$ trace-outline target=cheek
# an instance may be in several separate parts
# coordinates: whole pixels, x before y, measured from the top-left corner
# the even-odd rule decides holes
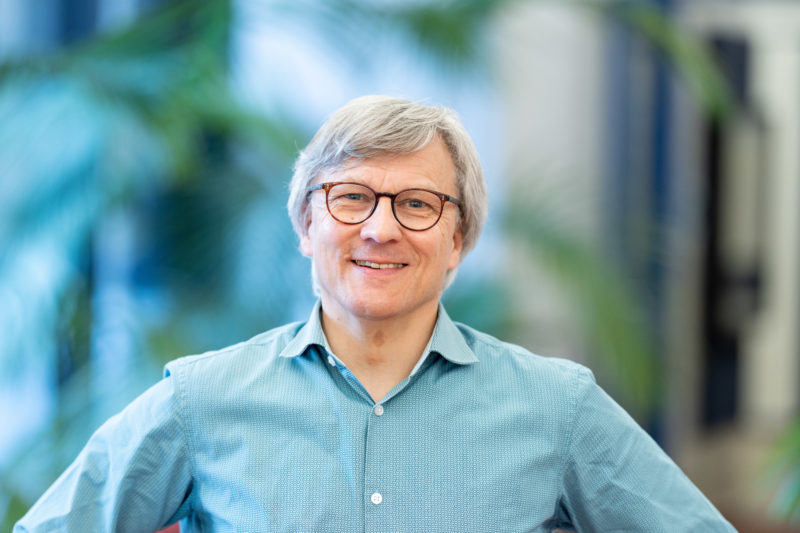
[[[446,263],[447,270],[452,270],[458,267],[460,260],[460,254],[462,246],[462,236],[460,230],[454,228],[448,224],[447,226],[443,226],[438,236],[439,242],[439,252],[441,260]]]
[[[300,238],[299,248],[302,254],[310,258],[316,257],[315,261],[324,261],[328,259],[342,248],[345,242],[350,237],[342,231],[341,224],[325,216],[318,218],[314,218],[309,224],[306,229],[306,234]]]

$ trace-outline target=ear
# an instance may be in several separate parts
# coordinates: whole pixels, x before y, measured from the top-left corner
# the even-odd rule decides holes
[[[304,218],[303,234],[300,239],[299,249],[304,256],[311,257],[313,256],[313,248],[311,240],[311,210],[307,208]]]
[[[313,248],[311,244],[309,235],[306,234],[302,237],[301,237],[299,249],[303,255],[309,258],[313,256]]]
[[[453,237],[453,246],[449,260],[448,265],[448,270],[453,270],[458,267],[460,262],[460,258],[463,242],[462,244],[463,236],[460,227],[455,230]]]

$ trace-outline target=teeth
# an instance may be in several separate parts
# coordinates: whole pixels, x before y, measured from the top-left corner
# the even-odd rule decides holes
[[[401,268],[405,265],[396,263],[388,263],[384,264],[367,261],[358,260],[353,261],[358,265],[363,267],[367,267],[377,269]]]

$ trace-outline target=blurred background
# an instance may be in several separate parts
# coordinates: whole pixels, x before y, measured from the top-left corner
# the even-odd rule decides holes
[[[740,531],[800,531],[800,429],[798,411],[800,296],[800,3],[762,0],[555,1],[535,0],[175,0],[0,0],[0,529],[8,529],[66,467],[98,425],[159,379],[166,360],[231,344],[288,321],[306,319],[312,305],[308,261],[300,255],[284,208],[293,159],[330,112],[355,96],[380,92],[454,107],[473,136],[485,168],[492,212],[482,238],[444,298],[453,317],[543,355],[566,357],[590,365],[605,388],[636,417]]]

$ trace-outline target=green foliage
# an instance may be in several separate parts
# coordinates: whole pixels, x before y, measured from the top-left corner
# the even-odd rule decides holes
[[[443,296],[443,304],[452,319],[493,335],[502,339],[508,339],[513,329],[512,319],[513,315],[511,291],[509,287],[499,279],[490,278],[464,283],[460,281],[446,291]]]
[[[768,481],[778,487],[777,491],[772,501],[771,511],[775,516],[788,521],[796,523],[800,522],[800,419],[797,419],[784,433],[774,445],[770,459],[766,477]]]
[[[0,521],[0,527],[5,531],[11,531],[16,521],[25,514],[30,505],[29,503],[21,498],[17,491],[10,487],[6,487],[0,484],[0,491],[10,495],[10,499],[5,510],[2,521]]]
[[[612,0],[607,2],[595,2],[589,3],[612,19],[628,26],[635,35],[639,35],[661,52],[666,62],[685,82],[699,104],[710,116],[721,119],[731,111],[732,99],[729,87],[716,66],[707,48],[685,30],[676,24],[650,1]]]
[[[478,61],[485,62],[485,35],[489,21],[496,12],[514,0],[462,0],[454,1],[423,3],[400,3],[385,10],[384,15],[390,19],[393,25],[408,33],[411,42],[415,43],[426,53],[433,56],[440,65],[464,70],[465,67],[474,67]]]

